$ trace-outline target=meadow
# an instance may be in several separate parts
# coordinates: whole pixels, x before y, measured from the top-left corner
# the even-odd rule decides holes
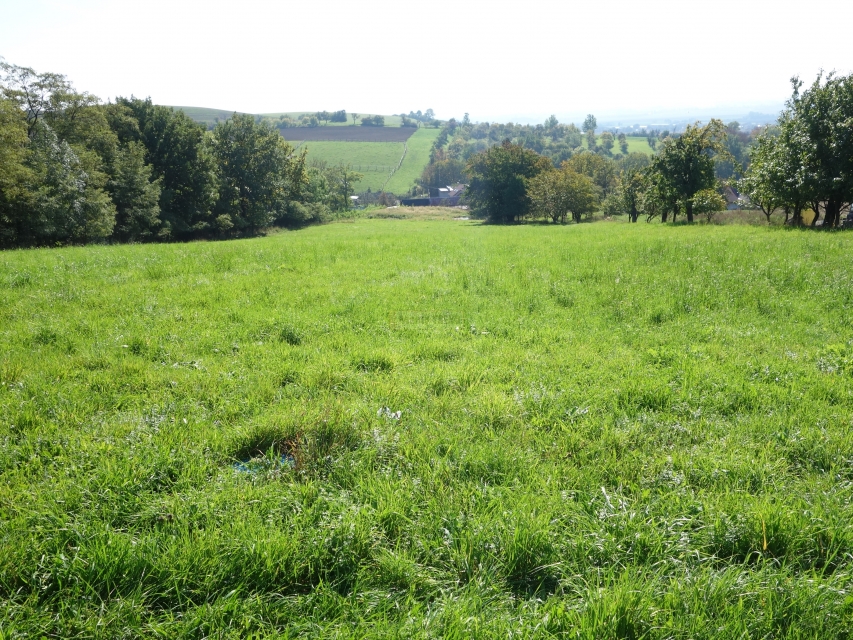
[[[298,150],[308,149],[308,161],[317,160],[327,162],[330,166],[339,164],[350,165],[353,170],[365,176],[355,184],[356,191],[365,191],[369,188],[373,191],[379,191],[400,162],[405,148],[403,142],[376,142],[306,141]]]
[[[406,156],[399,168],[385,185],[385,189],[391,193],[398,194],[404,194],[414,186],[416,180],[420,178],[429,161],[430,152],[433,144],[440,134],[440,129],[419,128],[408,140]]]
[[[853,326],[852,234],[749,226],[682,226],[611,223],[501,227],[460,220],[358,220],[245,240],[0,252],[0,637],[317,638],[848,638],[853,628]]]
[[[648,155],[652,155],[656,152],[650,147],[646,138],[626,136],[626,140],[628,144],[628,152],[631,153],[635,152],[644,153]],[[617,139],[611,152],[614,154],[621,153]],[[582,146],[584,149],[588,149],[588,142],[585,135],[582,140]],[[598,144],[600,144],[600,135],[598,138]]]

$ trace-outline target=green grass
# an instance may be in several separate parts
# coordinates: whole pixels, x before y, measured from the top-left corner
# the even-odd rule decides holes
[[[363,191],[369,188],[374,191],[379,190],[399,163],[404,151],[404,143],[398,142],[352,142],[330,141],[306,141],[300,150],[304,148],[308,150],[308,160],[316,159],[327,162],[329,165],[350,164],[354,170],[363,174],[364,178],[357,183],[355,188],[359,191]]]
[[[626,136],[626,140],[628,144],[628,149],[629,153],[634,152],[644,153],[648,155],[651,155],[655,153],[648,144],[647,139],[645,138]],[[618,141],[616,139],[612,152],[614,155],[621,152]],[[582,147],[586,149],[588,146],[586,138],[584,135],[582,142]],[[600,144],[600,135],[597,142]]]
[[[213,126],[216,122],[228,120],[236,112],[232,111],[211,108],[182,106],[172,106],[173,109],[183,111],[188,117],[197,122]]]
[[[415,184],[415,180],[419,178],[429,162],[429,156],[433,143],[440,133],[439,129],[420,128],[407,140],[407,150],[405,159],[399,169],[387,183],[386,190],[392,193],[399,194],[406,193]]]
[[[844,638],[853,626],[853,359],[851,235],[741,226],[586,225],[497,227],[450,221],[358,220],[243,241],[19,251],[0,253],[0,635],[4,638],[56,637],[597,638]]]

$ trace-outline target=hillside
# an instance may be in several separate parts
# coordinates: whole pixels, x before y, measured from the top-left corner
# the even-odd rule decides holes
[[[354,126],[350,123],[331,123],[317,127],[296,127],[280,129],[282,136],[296,147],[308,149],[309,160],[317,159],[331,164],[348,164],[365,177],[355,185],[358,191],[378,191],[384,188],[391,193],[405,194],[420,176],[429,161],[429,152],[433,141],[438,137],[440,130],[424,128],[401,128],[399,116],[385,116],[386,127]],[[210,126],[231,116],[232,112],[196,107],[173,107],[182,110],[193,119]],[[298,119],[304,112],[280,112],[260,115],[274,122],[283,114]]]

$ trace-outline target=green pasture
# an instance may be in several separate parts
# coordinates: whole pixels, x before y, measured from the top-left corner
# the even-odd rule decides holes
[[[644,153],[650,155],[654,154],[655,152],[649,145],[646,138],[626,136],[626,140],[628,144],[628,149],[629,153],[634,152]],[[622,152],[617,139],[611,152],[615,155]],[[582,147],[588,149],[586,137],[584,136],[582,140]],[[598,138],[598,142],[600,145],[600,135]]]
[[[353,170],[363,174],[364,178],[356,184],[356,190],[363,191],[369,188],[374,191],[379,190],[400,161],[404,148],[404,142],[355,142],[333,141],[306,141],[299,149],[307,149],[309,162],[314,159],[327,162],[329,165],[350,164]]]
[[[852,235],[747,226],[682,226],[612,223],[500,227],[460,221],[361,219],[248,240],[0,252],[0,638],[114,638],[847,638],[853,628],[853,307]]]
[[[429,162],[429,158],[432,145],[440,133],[439,129],[420,128],[407,140],[407,152],[402,164],[399,169],[388,182],[385,188],[391,193],[400,194],[406,193],[415,183]]]
[[[208,125],[213,125],[219,121],[225,121],[232,117],[235,112],[231,111],[211,108],[183,106],[173,106],[172,109],[183,111],[188,117],[195,121]]]

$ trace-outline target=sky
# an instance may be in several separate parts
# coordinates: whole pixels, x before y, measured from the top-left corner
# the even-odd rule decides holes
[[[157,104],[210,107],[254,113],[329,110],[388,114],[433,108],[438,118],[460,117],[467,112],[474,121],[540,122],[552,112],[562,121],[580,121],[587,112],[600,120],[658,115],[687,117],[752,111],[777,112],[791,92],[789,78],[796,74],[810,83],[821,69],[847,74],[853,71],[853,3],[848,0],[691,2],[682,0],[512,1],[433,0],[425,3],[382,0],[356,1],[173,0],[0,0],[0,55],[9,63],[65,74],[78,90],[86,90],[105,100],[119,96],[150,97]]]

